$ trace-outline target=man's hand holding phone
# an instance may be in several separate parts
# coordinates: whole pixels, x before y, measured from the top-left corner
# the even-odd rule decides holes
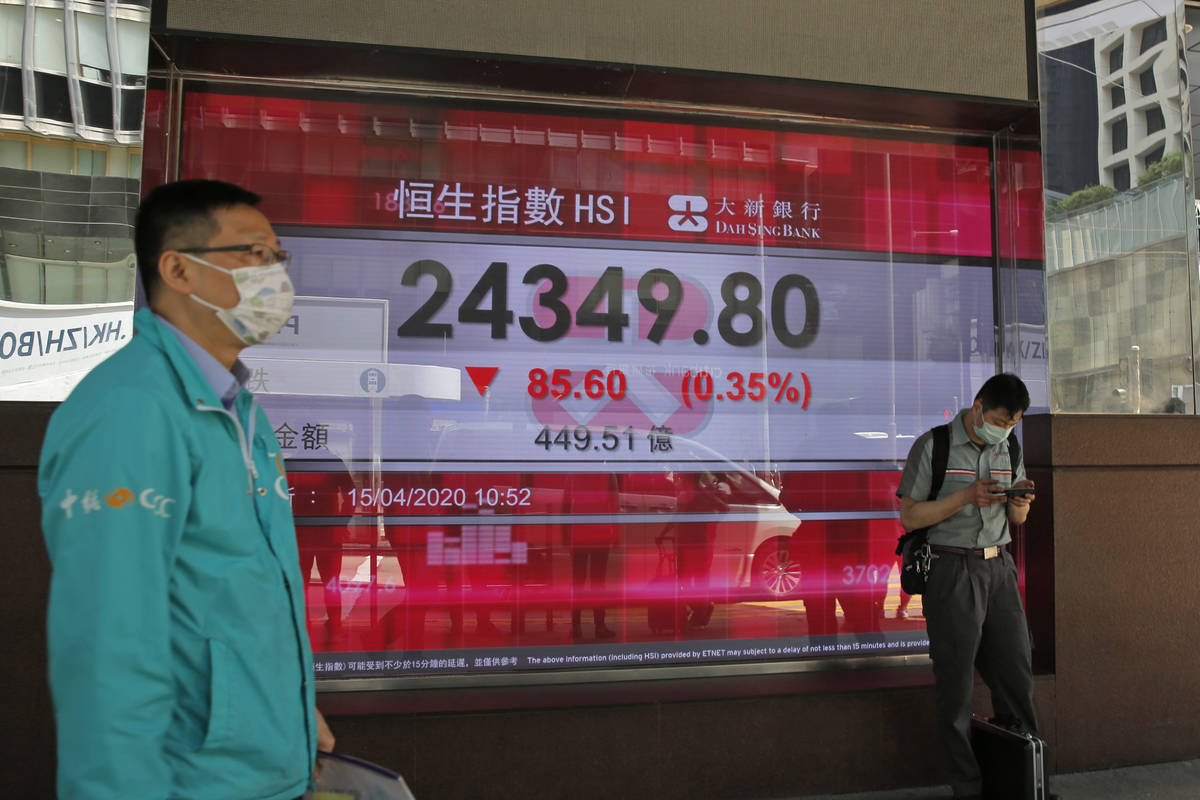
[[[1033,481],[1027,479],[1019,482],[1010,488],[1002,489],[997,491],[997,497],[1003,496],[1011,505],[1020,506],[1028,506],[1035,498]]]
[[[991,479],[979,479],[964,489],[969,495],[968,503],[980,508],[984,508],[1004,501],[1005,496],[998,486],[998,481]]]

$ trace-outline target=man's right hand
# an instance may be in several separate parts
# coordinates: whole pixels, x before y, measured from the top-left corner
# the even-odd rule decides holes
[[[985,508],[1005,500],[1006,496],[1002,493],[998,494],[994,491],[999,481],[992,479],[979,479],[962,490],[966,495],[968,504],[981,508]]]

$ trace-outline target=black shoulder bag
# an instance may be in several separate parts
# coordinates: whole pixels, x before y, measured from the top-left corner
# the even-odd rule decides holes
[[[909,595],[918,595],[924,592],[933,557],[931,549],[927,541],[928,527],[906,532],[900,536],[895,553],[901,557],[900,581],[902,590]],[[947,423],[931,429],[933,444],[931,463],[931,483],[927,500],[936,500],[943,483],[948,462],[949,440],[949,427]]]

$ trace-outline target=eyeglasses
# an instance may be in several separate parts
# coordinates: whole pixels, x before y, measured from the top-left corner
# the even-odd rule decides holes
[[[263,243],[236,245],[214,247],[176,248],[177,252],[188,254],[195,254],[211,252],[247,252],[261,265],[267,265],[279,262],[287,268],[290,264],[292,255],[288,250],[276,250],[264,244]]]

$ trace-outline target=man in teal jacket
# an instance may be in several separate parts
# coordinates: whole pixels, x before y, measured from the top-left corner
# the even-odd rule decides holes
[[[245,384],[249,373],[237,358],[242,348],[272,336],[290,316],[292,288],[278,241],[254,194],[218,181],[185,181],[154,188],[139,208],[135,235],[140,274],[150,307],[137,312],[133,340],[87,375],[52,417],[41,455],[39,478],[44,533],[53,568],[48,615],[49,670],[57,725],[59,797],[81,799],[293,800],[308,789],[317,745],[330,749],[333,740],[314,706],[312,657],[305,627],[304,599],[286,477],[273,429]]]

